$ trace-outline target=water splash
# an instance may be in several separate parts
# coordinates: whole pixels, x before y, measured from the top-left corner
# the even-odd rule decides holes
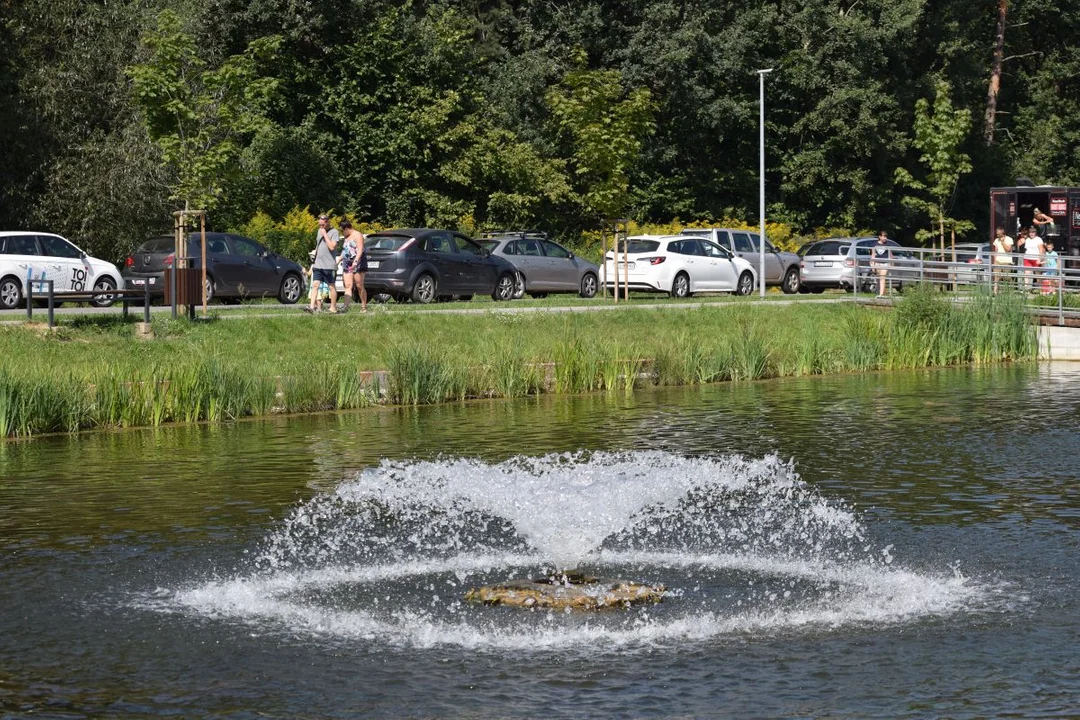
[[[873,548],[853,511],[826,500],[797,476],[792,463],[776,458],[687,458],[661,452],[559,454],[490,464],[468,459],[384,463],[297,507],[260,549],[253,570],[171,591],[153,600],[157,607],[243,621],[263,629],[420,647],[452,645],[474,648],[562,648],[580,643],[622,646],[711,638],[719,635],[893,623],[968,609],[984,588],[955,572],[917,573],[893,563],[893,547]],[[675,595],[660,606],[604,615],[526,612],[467,606],[460,600],[467,587],[578,566],[591,573],[667,584]]]

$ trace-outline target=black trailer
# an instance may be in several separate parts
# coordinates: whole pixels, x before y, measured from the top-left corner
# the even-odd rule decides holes
[[[1039,233],[1047,240],[1052,240],[1059,255],[1066,257],[1080,257],[1080,187],[1052,186],[1016,186],[1012,187],[992,188],[990,192],[990,239],[991,243],[998,227],[1004,228],[1006,234],[1015,239],[1021,230],[1032,226],[1036,207],[1055,221]],[[1075,266],[1079,261],[1074,261],[1068,264]]]

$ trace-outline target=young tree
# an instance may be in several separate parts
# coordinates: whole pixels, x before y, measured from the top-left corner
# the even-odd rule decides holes
[[[278,47],[281,38],[273,35],[252,41],[245,52],[228,58],[218,68],[209,68],[197,54],[195,40],[184,31],[180,17],[168,9],[158,15],[157,27],[143,36],[142,44],[149,54],[147,61],[128,67],[128,73],[133,82],[135,98],[143,113],[150,136],[160,147],[163,164],[170,170],[172,198],[184,202],[185,206],[209,209],[216,205],[230,176],[234,173],[245,139],[269,125],[265,112],[278,80],[260,75],[260,66]]]
[[[624,213],[629,201],[629,174],[640,154],[644,138],[655,130],[654,109],[650,91],[642,88],[624,92],[619,71],[587,70],[585,52],[580,50],[574,53],[574,67],[566,73],[561,83],[546,94],[558,133],[569,138],[572,148],[570,159],[573,175],[577,178],[579,199],[587,214],[598,221],[619,217]]]
[[[925,180],[918,180],[903,167],[896,170],[896,182],[919,193],[904,197],[902,203],[929,216],[940,239],[941,249],[945,251],[945,229],[950,227],[954,246],[956,233],[971,229],[971,223],[950,217],[956,190],[960,177],[972,170],[971,158],[959,149],[971,130],[972,121],[969,109],[955,109],[951,100],[949,83],[940,79],[936,85],[933,106],[923,97],[916,102],[914,146],[921,152],[920,160],[926,168]],[[933,234],[922,231],[916,235],[919,239],[932,238]]]

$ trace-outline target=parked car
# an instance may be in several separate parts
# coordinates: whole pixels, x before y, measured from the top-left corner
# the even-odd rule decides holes
[[[725,228],[694,228],[683,230],[680,234],[706,238],[750,263],[757,271],[760,267],[761,255],[760,234],[744,230]],[[798,292],[801,284],[800,258],[797,254],[779,250],[766,239],[764,245],[764,267],[765,285],[770,286],[779,286],[785,294],[792,294]]]
[[[297,263],[269,250],[254,240],[234,234],[207,232],[206,238],[207,275],[206,290],[207,299],[220,298],[230,302],[248,298],[275,297],[283,304],[295,304],[303,293],[305,285],[303,268]],[[171,271],[175,256],[175,240],[173,236],[159,236],[146,240],[126,259],[123,274],[129,285],[138,288],[150,285],[152,297],[164,295],[164,274]],[[202,268],[201,234],[188,235],[187,256],[193,260],[192,267]]]
[[[601,280],[609,288],[615,288],[617,271],[619,288],[623,288],[628,273],[628,285],[631,290],[669,293],[672,297],[683,298],[699,292],[730,292],[740,295],[749,295],[755,287],[756,275],[754,268],[746,261],[708,239],[683,235],[666,236],[652,235],[627,237],[624,245],[620,245],[617,260],[611,250],[606,255]],[[624,262],[624,250],[628,255],[628,262]]]
[[[32,280],[52,280],[55,294],[98,292],[91,304],[101,307],[111,305],[115,297],[110,292],[125,287],[120,271],[112,263],[92,257],[59,235],[34,232],[8,232],[0,232],[0,309],[14,309],[21,305],[28,291],[28,283]],[[46,288],[34,285],[34,294],[45,294]]]
[[[599,266],[578,257],[568,249],[548,239],[545,233],[533,231],[518,231],[491,234],[480,241],[481,245],[492,254],[507,259],[517,270],[515,297],[518,298],[527,293],[534,297],[543,297],[550,293],[576,292],[583,298],[595,297],[598,288]]]
[[[875,271],[871,266],[871,250],[877,242],[877,238],[859,238],[849,245],[841,274],[841,285],[846,289],[853,289],[857,267],[859,282],[858,289],[863,292],[877,292],[878,280]],[[911,251],[902,247],[896,241],[888,240],[887,244],[891,250],[892,259],[888,261],[887,284],[894,289],[902,290],[904,284],[918,283],[923,277],[922,261]]]
[[[957,243],[955,249],[949,248],[944,253],[938,252],[927,258],[924,275],[927,280],[939,285],[960,284],[977,284],[987,282],[986,270],[990,267],[991,247],[989,243]]]
[[[854,242],[864,240],[876,240],[876,238],[841,237],[818,240],[803,245],[797,252],[801,259],[801,282],[800,293],[820,293],[829,288],[843,288],[842,277],[850,246]]]
[[[386,293],[398,301],[410,300],[420,303],[428,303],[440,299],[470,299],[476,294],[490,294],[494,300],[511,300],[514,294],[516,269],[508,260],[493,254],[462,234],[448,230],[424,228],[386,230],[366,236],[365,248],[368,256],[368,271],[365,276],[365,288],[372,293]]]

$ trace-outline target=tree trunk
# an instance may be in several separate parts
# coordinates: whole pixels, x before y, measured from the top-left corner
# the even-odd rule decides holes
[[[984,139],[987,146],[992,146],[994,139],[997,100],[1000,88],[1001,77],[1004,54],[1004,41],[1008,0],[998,0],[998,19],[993,52],[992,69],[987,99],[984,127]]]

